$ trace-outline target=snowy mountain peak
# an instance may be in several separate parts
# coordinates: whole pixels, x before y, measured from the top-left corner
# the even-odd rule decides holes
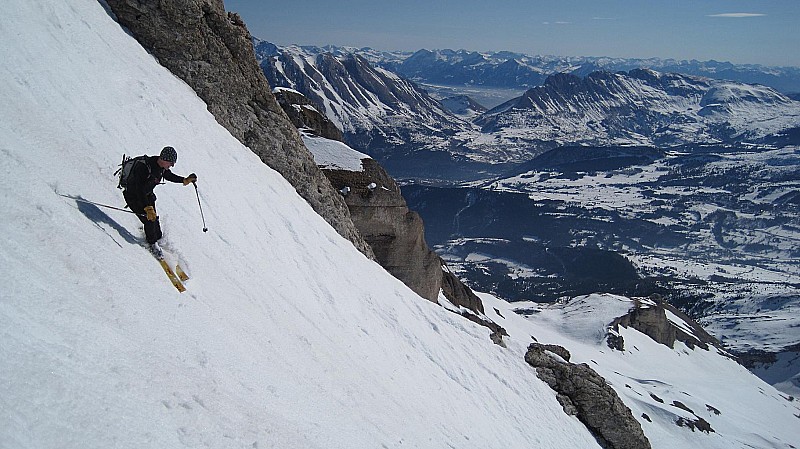
[[[730,142],[756,140],[789,128],[800,126],[800,104],[769,88],[677,74],[660,74],[650,70],[639,69],[626,73],[594,72],[585,77],[562,73],[550,76],[542,86],[528,90],[523,96],[493,109],[476,120],[484,132],[513,136],[531,143],[552,141],[558,144],[671,146],[701,142]]]
[[[444,108],[426,92],[410,81],[386,69],[372,65],[369,60],[360,54],[337,51],[333,53],[314,48],[291,46],[273,50],[273,46],[262,45],[255,48],[264,70],[272,86],[289,87],[299,91],[320,107],[321,111],[344,132],[346,142],[353,147],[377,157],[400,150],[410,152],[412,148],[419,149],[418,142],[428,142],[426,145],[437,149],[454,134],[472,128],[469,124]]]

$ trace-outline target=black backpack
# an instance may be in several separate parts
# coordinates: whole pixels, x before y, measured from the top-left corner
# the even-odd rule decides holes
[[[146,163],[147,155],[138,156],[133,158],[123,155],[122,161],[119,165],[119,168],[114,174],[119,176],[118,188],[123,189],[127,188],[128,179],[134,168],[139,163],[144,163],[148,170],[148,174],[149,176],[150,169],[149,165]]]

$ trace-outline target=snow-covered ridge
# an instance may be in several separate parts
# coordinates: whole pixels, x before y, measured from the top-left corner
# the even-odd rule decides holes
[[[726,62],[651,58],[645,59],[540,55],[529,55],[505,51],[487,52],[442,49],[434,50],[420,50],[412,54],[405,52],[395,52],[391,53],[350,49],[361,54],[370,54],[375,63],[386,66],[409,78],[423,82],[453,85],[472,85],[514,87],[524,86],[531,87],[541,84],[546,76],[558,73],[568,73],[584,76],[599,70],[614,72],[647,68],[667,73],[672,72],[751,84],[755,83],[770,86],[782,92],[797,92],[800,88],[800,70],[796,67],[770,67],[748,64],[734,64]]]
[[[289,46],[280,48],[265,42],[256,42],[256,53],[272,85],[291,88],[300,92],[324,108],[324,113],[345,133],[377,130],[402,126],[429,126],[440,127],[450,121],[460,121],[446,111],[434,100],[411,83],[392,72],[372,65],[361,56],[354,53],[338,51],[332,53],[316,47]]]
[[[514,138],[527,142],[555,142],[559,144],[671,146],[692,143],[706,143],[740,141],[755,141],[789,128],[800,126],[800,102],[794,101],[770,88],[675,74],[663,74],[649,70],[635,70],[628,73],[595,72],[584,78],[563,74],[549,77],[543,86],[531,89],[522,96],[487,112],[475,121],[485,130],[508,139]]]
[[[271,83],[299,90],[321,107],[322,111],[344,131],[347,144],[386,163],[391,157],[394,169],[406,176],[416,171],[420,152],[434,152],[437,158],[485,165],[482,169],[501,163],[521,163],[548,149],[564,145],[643,145],[664,147],[698,143],[729,142],[757,143],[784,130],[800,126],[800,103],[768,87],[640,68],[625,72],[595,71],[583,73],[567,61],[560,72],[545,71],[535,72],[535,80],[523,81],[519,64],[535,62],[521,54],[506,64],[492,65],[496,77],[509,76],[517,80],[516,86],[534,86],[522,95],[479,115],[468,109],[458,118],[411,82],[385,69],[390,68],[405,76],[413,76],[413,72],[403,72],[416,64],[426,67],[440,63],[445,74],[455,66],[464,67],[490,65],[499,57],[473,52],[441,52],[419,51],[399,64],[373,62],[375,55],[367,60],[358,49],[304,47],[294,46],[280,48],[261,41],[256,49]],[[459,172],[448,166],[443,172]],[[548,58],[533,58],[540,62]]]

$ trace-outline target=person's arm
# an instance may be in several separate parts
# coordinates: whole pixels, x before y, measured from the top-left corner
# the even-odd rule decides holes
[[[163,178],[168,181],[175,183],[183,183],[184,181],[184,177],[182,177],[173,173],[168,169],[166,170],[165,170],[163,174]]]
[[[186,177],[182,177],[173,173],[169,170],[164,171],[164,179],[177,183],[182,183],[185,185],[195,182],[197,178],[196,174],[192,173]]]

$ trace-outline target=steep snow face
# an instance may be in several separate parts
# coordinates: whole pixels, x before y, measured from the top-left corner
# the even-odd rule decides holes
[[[419,297],[357,251],[316,215],[285,181],[219,126],[192,90],[161,67],[92,0],[33,1],[0,3],[0,85],[0,196],[2,204],[0,262],[3,281],[0,304],[0,446],[9,448],[208,447],[342,448],[365,447],[501,447],[598,448],[597,443],[581,424],[563,413],[553,394],[519,355],[491,343],[485,330]],[[179,295],[142,245],[138,219],[129,214],[81,204],[55,194],[62,193],[120,207],[123,203],[113,174],[122,154],[156,153],[165,144],[178,148],[177,174],[198,173],[198,190],[209,232],[203,233],[194,188],[169,183],[157,188],[159,213],[166,236],[162,243],[171,260],[182,262],[191,278],[187,292]]]

